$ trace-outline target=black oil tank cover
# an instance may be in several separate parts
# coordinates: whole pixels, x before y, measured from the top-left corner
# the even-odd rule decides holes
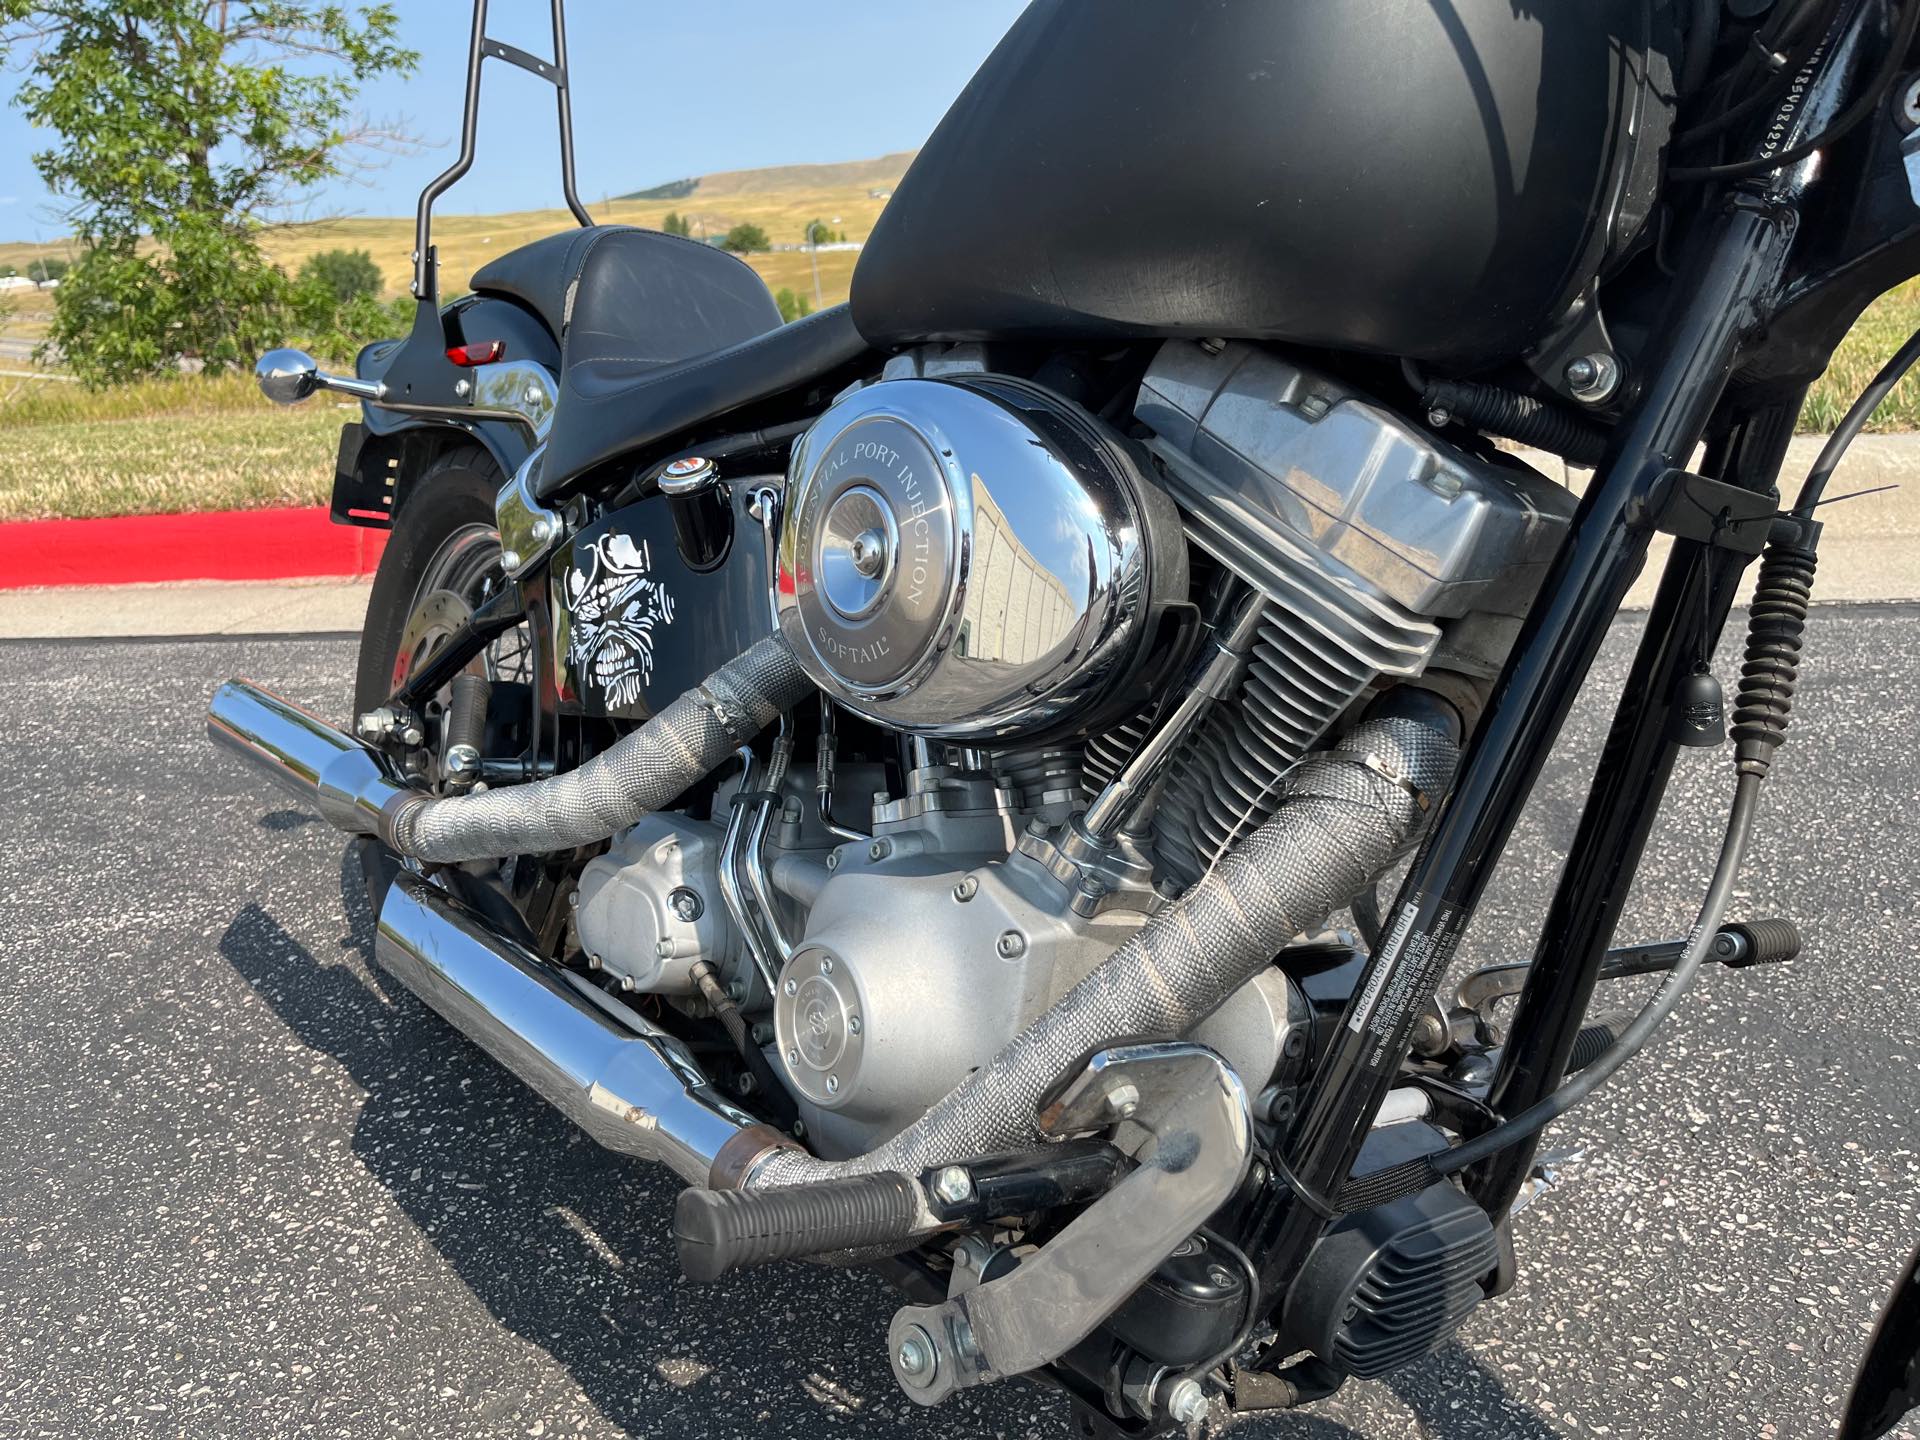
[[[1670,119],[1671,14],[1669,0],[1137,0],[1033,0],[950,110],[899,186],[863,252],[851,288],[855,322],[873,345],[998,338],[1079,339],[1169,335],[1263,338],[1461,363],[1499,361],[1522,351],[1642,225]]]
[[[703,557],[682,554],[669,498],[657,495],[620,509],[576,534],[552,572],[556,669],[562,706],[570,713],[645,720],[772,631],[769,573],[760,525],[745,512],[747,483],[734,483],[724,495],[731,514],[731,539],[718,563],[702,566]]]

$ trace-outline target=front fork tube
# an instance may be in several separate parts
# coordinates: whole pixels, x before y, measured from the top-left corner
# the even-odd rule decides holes
[[[1497,1114],[1518,1114],[1560,1085],[1680,747],[1673,737],[1672,706],[1685,677],[1709,664],[1749,557],[1685,539],[1676,543],[1651,609],[1536,950],[1488,1101]],[[1793,431],[1803,390],[1757,411],[1710,443],[1704,473],[1757,492],[1772,486]],[[1494,1216],[1506,1214],[1530,1171],[1538,1140],[1528,1140],[1500,1153],[1468,1175],[1469,1193]]]
[[[1663,473],[1684,466],[1717,404],[1746,337],[1757,329],[1767,301],[1776,293],[1796,228],[1797,210],[1775,196],[1763,201],[1736,196],[1713,222],[1677,292],[1689,297],[1647,375],[1641,400],[1621,427],[1532,608],[1467,750],[1456,784],[1411,868],[1294,1127],[1246,1218],[1248,1249],[1258,1258],[1263,1294],[1279,1300],[1338,1207],[1338,1196],[1387,1091],[1407,1058],[1413,1027],[1442,975],[1624,596],[1642,565],[1654,523],[1649,501]],[[1651,809],[1658,793],[1636,798]]]

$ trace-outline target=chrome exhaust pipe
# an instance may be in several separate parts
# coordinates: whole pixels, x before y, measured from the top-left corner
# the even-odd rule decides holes
[[[619,1021],[589,998],[599,992],[541,962],[443,892],[408,872],[395,879],[380,911],[374,956],[382,968],[605,1148],[626,1156],[664,1164],[691,1185],[730,1189],[747,1181],[757,1160],[790,1142],[723,1098],[678,1041],[623,1007]]]
[[[213,695],[208,711],[208,735],[215,745],[247,760],[283,789],[320,812],[326,820],[349,833],[383,836],[387,808],[400,799],[420,793],[408,786],[386,756],[287,701],[240,679],[223,683]]]

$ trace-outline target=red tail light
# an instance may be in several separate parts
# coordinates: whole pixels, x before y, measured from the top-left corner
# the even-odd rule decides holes
[[[452,347],[446,351],[447,358],[455,365],[461,367],[472,367],[497,362],[505,356],[506,344],[503,340],[489,340]]]

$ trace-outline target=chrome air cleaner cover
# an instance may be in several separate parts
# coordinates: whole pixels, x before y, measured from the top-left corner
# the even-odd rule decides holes
[[[1125,679],[1153,630],[1156,606],[1186,599],[1185,557],[1176,516],[1127,442],[1072,402],[1025,381],[994,375],[948,380],[900,379],[875,383],[835,403],[797,443],[790,468],[777,589],[782,629],[814,681],[844,706],[888,726],[931,737],[997,739],[1060,731],[1087,719]]]

